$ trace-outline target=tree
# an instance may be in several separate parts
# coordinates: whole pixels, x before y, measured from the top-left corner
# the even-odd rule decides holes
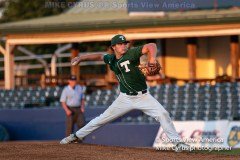
[[[67,4],[71,2],[76,2],[76,0],[8,0],[2,1],[0,0],[0,7],[5,9],[4,10],[3,15],[1,19],[0,18],[0,23],[5,23],[18,21],[31,19],[43,17],[60,14],[61,13],[69,9],[70,9],[69,5],[65,5],[65,7],[62,5],[59,8],[58,4],[63,4]],[[56,50],[57,46],[56,44],[52,45],[47,44],[43,45],[37,45],[25,46],[26,48],[35,53],[40,54],[45,54],[52,53]],[[15,56],[22,56],[23,54],[17,50],[14,51]],[[39,63],[35,61],[37,60],[33,60],[29,61],[30,64],[34,64]],[[35,71],[30,71],[35,73],[42,72],[43,72],[43,70],[33,70]],[[53,3],[56,5],[50,7],[46,4]],[[3,72],[0,72],[0,79],[3,79]],[[0,66],[3,66],[3,63],[0,63]],[[1,44],[4,41],[0,41]],[[1,45],[4,46],[4,44]]]
[[[6,3],[5,7],[5,11],[3,12],[3,16],[0,22],[10,22],[23,20],[35,18],[42,17],[59,14],[63,12],[68,9],[69,9],[68,5],[63,6],[63,5],[60,6],[56,4],[67,4],[71,2],[75,2],[77,0],[48,0],[44,1],[40,0],[15,0],[9,0],[4,2]],[[50,7],[46,4],[50,4],[48,3],[53,3],[56,5],[54,6]]]

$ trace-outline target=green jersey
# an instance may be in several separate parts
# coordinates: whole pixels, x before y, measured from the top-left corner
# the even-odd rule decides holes
[[[136,47],[128,50],[120,59],[116,59],[116,56],[113,54],[108,54],[104,55],[104,62],[109,65],[110,65],[110,69],[115,73],[120,84],[120,91],[123,93],[134,93],[148,89],[147,88],[146,81],[145,77],[139,69],[138,67],[140,63],[140,58],[142,54],[142,50],[143,46],[139,46],[141,47]]]

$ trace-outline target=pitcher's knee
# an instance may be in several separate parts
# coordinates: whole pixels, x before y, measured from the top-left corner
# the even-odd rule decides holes
[[[169,112],[165,110],[161,111],[156,119],[157,119],[157,121],[165,120],[169,120],[170,118]]]
[[[160,114],[164,117],[169,117],[169,112],[165,110],[161,112],[163,114]]]

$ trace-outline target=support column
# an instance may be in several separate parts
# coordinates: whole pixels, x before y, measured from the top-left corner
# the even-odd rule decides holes
[[[4,68],[5,72],[4,73],[5,89],[13,89],[15,85],[14,82],[15,84],[14,69],[14,61],[13,46],[8,43],[6,43],[6,51],[4,57]]]
[[[189,65],[189,79],[192,80],[196,79],[196,63],[197,47],[197,39],[195,38],[188,38],[187,41],[187,50]]]
[[[165,48],[166,44],[166,40],[164,39],[157,39],[156,41],[157,49],[158,49],[157,53],[157,57],[159,57],[159,61],[162,67],[161,73],[163,77],[162,78],[166,77],[165,76],[166,70],[166,58],[165,60],[166,54],[166,46]]]
[[[239,43],[238,36],[234,35],[235,36],[231,36],[230,39],[230,58],[232,70],[232,81],[233,81],[238,78],[239,78],[239,63],[238,65],[239,57]]]
[[[78,56],[79,52],[78,46],[80,45],[77,43],[72,43],[71,54],[71,59],[72,59],[77,56]],[[81,80],[80,79],[80,69],[79,65],[75,65],[77,66],[71,66],[71,73],[72,75],[76,75],[77,77],[77,81]]]

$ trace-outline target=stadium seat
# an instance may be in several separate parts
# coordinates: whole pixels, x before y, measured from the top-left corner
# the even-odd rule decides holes
[[[206,120],[229,119],[233,119],[233,117],[239,117],[240,113],[240,82],[234,82],[232,83],[216,83],[216,85],[211,85],[207,84],[203,85],[199,85],[198,83],[188,83],[182,86],[179,86],[175,84],[163,84],[153,87],[149,88],[150,93],[160,102],[167,111],[169,111],[171,117],[175,120]],[[63,87],[47,87],[44,89],[40,87],[32,88],[21,88],[21,87],[14,90],[0,90],[0,109],[7,108],[21,108],[36,107],[47,106],[52,107],[61,105],[59,100]],[[109,90],[97,90],[86,96],[86,107],[108,107],[117,97],[119,93],[118,87],[116,86]],[[136,123],[143,122],[154,122],[148,117],[140,116],[130,120]],[[130,118],[124,120],[128,121]]]

